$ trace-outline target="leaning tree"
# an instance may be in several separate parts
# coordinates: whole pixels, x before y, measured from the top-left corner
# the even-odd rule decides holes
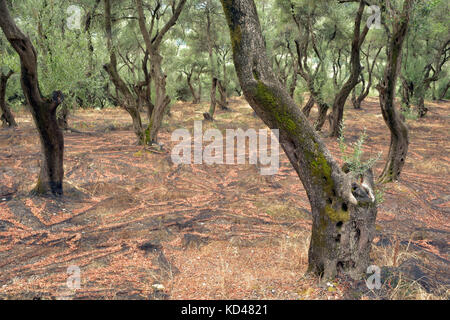
[[[266,48],[254,0],[221,0],[229,27],[235,68],[247,101],[269,128],[279,130],[280,143],[303,184],[309,199],[313,217],[312,234],[309,252],[309,271],[323,275],[323,279],[334,277],[339,271],[358,279],[369,265],[371,243],[374,236],[377,210],[373,193],[373,177],[370,170],[358,175],[340,168],[316,132],[309,124],[307,119],[282,85],[273,71],[266,53]]]
[[[41,156],[40,171],[37,184],[33,190],[34,194],[43,194],[50,193],[54,195],[62,195],[63,191],[63,178],[64,174],[63,165],[63,157],[64,145],[63,134],[58,125],[56,114],[56,110],[63,100],[63,94],[59,91],[54,91],[51,98],[42,97],[38,79],[37,54],[35,49],[29,38],[19,29],[10,14],[5,0],[0,0],[0,27],[3,31],[7,39],[18,54],[20,58],[21,68],[21,83],[24,94],[29,105],[35,123],[38,130],[41,144]]]

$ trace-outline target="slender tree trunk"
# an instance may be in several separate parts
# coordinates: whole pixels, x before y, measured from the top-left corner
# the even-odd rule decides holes
[[[38,130],[41,144],[41,156],[40,171],[37,184],[33,191],[34,194],[45,194],[50,193],[54,195],[59,196],[63,194],[63,176],[64,178],[63,162],[64,142],[62,132],[58,125],[56,118],[56,110],[58,106],[63,100],[63,94],[59,91],[53,92],[52,98],[48,99],[41,96],[38,80],[37,67],[37,54],[30,40],[16,25],[8,10],[5,0],[0,0],[0,27],[3,31],[7,39],[18,54],[20,58],[21,66],[21,83],[24,94],[31,110],[34,121]]]
[[[306,117],[309,117],[311,111],[314,106],[315,102],[314,98],[312,94],[310,94],[310,96],[306,104],[302,110]]]
[[[395,91],[397,78],[401,65],[401,56],[403,44],[407,32],[412,4],[413,0],[405,0],[401,16],[396,19],[397,23],[394,24],[392,34],[389,35],[389,43],[387,49],[387,64],[385,70],[383,81],[377,86],[382,114],[385,121],[391,133],[390,147],[387,161],[384,169],[380,177],[380,182],[388,182],[398,180],[400,174],[405,163],[409,145],[409,138],[408,129],[402,120],[394,104],[395,98]]]
[[[327,112],[329,108],[328,104],[323,102],[319,102],[319,110],[318,117],[315,123],[315,130],[317,131],[321,131],[325,122],[327,118]]]
[[[149,141],[152,143],[157,143],[157,136],[162,123],[163,118],[166,111],[171,101],[169,97],[166,92],[166,78],[167,76],[163,73],[161,63],[162,65],[162,58],[159,52],[150,52],[150,59],[152,67],[151,69],[152,77],[154,80],[156,92],[155,100],[155,104],[149,126]]]
[[[211,82],[210,99],[210,107],[208,113],[203,113],[205,120],[213,121],[215,112],[216,104],[216,95],[218,78],[217,78],[215,66],[213,56],[213,41],[211,33],[212,32],[211,27],[211,21],[210,10],[211,4],[208,0],[205,10],[206,10],[207,26],[206,30],[207,40],[210,69]]]
[[[148,144],[149,142],[142,126],[142,122],[140,114],[140,107],[139,103],[141,100],[138,95],[135,99],[129,87],[121,77],[117,69],[117,60],[115,50],[113,46],[112,29],[111,6],[110,0],[104,0],[105,8],[105,28],[107,39],[107,47],[109,52],[110,62],[104,66],[105,71],[107,72],[116,89],[117,94],[117,98],[119,98],[119,93],[123,96],[119,101],[122,107],[128,112],[132,119],[133,124],[133,128],[137,138],[137,143],[140,145]]]
[[[6,94],[7,82],[14,72],[13,71],[9,71],[6,75],[2,73],[0,76],[0,118],[2,122],[2,126],[5,127],[17,127],[17,124],[13,115],[9,107],[6,102]]]
[[[176,23],[180,15],[187,0],[179,0],[177,4],[174,0],[172,15],[162,28],[156,31],[156,35],[152,35],[155,18],[159,19],[159,9],[153,12],[151,27],[148,31],[146,25],[146,20],[142,0],[135,0],[135,2],[138,13],[139,28],[146,44],[146,49],[150,56],[151,73],[151,77],[154,81],[155,89],[156,93],[155,102],[151,118],[146,133],[146,139],[150,144],[157,143],[158,133],[161,126],[164,114],[165,114],[170,103],[170,98],[166,92],[166,76],[162,69],[162,57],[160,53],[160,46],[164,37],[167,33]]]
[[[361,72],[360,57],[360,49],[369,29],[366,25],[362,33],[360,30],[361,23],[366,1],[361,0],[358,12],[355,21],[354,30],[351,53],[351,73],[349,78],[335,97],[332,109],[332,123],[330,136],[335,137],[339,137],[342,120],[343,119],[344,107],[347,99],[351,92],[358,82],[358,78]]]
[[[418,97],[417,102],[417,110],[419,118],[421,118],[425,117],[428,111],[428,109],[425,104],[425,98],[423,94],[422,94]]]
[[[439,97],[439,100],[444,100],[448,91],[450,87],[450,81],[449,81],[444,89],[441,93]]]
[[[272,130],[278,129],[281,145],[301,180],[309,197],[313,219],[312,235],[309,253],[309,271],[322,275],[324,279],[334,278],[338,271],[359,279],[369,265],[371,244],[375,231],[376,208],[373,195],[373,178],[370,171],[360,177],[356,177],[351,173],[344,173],[339,167],[316,132],[309,124],[307,119],[274,74],[268,58],[254,0],[221,0],[230,30],[235,68],[246,99],[258,115]],[[361,195],[352,191],[352,189],[361,191]]]
[[[228,105],[227,99],[226,90],[223,84],[222,85],[222,81],[218,80],[217,84],[218,86],[220,96],[219,105],[220,106],[222,110],[228,110],[230,109],[226,106]]]
[[[193,104],[198,104],[199,102],[199,98],[196,93],[191,81],[192,77],[192,72],[191,74],[187,74],[187,81],[191,94],[193,98]]]
[[[216,89],[218,80],[217,78],[213,78],[212,83],[210,94],[210,106],[209,111],[203,114],[205,120],[212,121],[214,120],[215,109],[216,105]]]

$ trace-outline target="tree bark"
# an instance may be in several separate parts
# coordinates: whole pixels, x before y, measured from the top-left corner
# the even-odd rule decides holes
[[[222,81],[218,80],[217,84],[219,91],[218,89],[220,96],[219,105],[222,110],[228,110],[230,109],[226,106],[228,105],[227,98],[226,90],[223,84],[222,85]]]
[[[137,143],[140,145],[148,144],[149,142],[143,128],[139,110],[140,108],[139,102],[142,100],[138,97],[134,97],[132,92],[120,75],[117,69],[117,58],[113,44],[112,29],[111,4],[110,0],[104,0],[105,10],[105,28],[107,39],[107,45],[110,60],[108,64],[104,65],[104,69],[108,74],[116,89],[117,95],[122,108],[124,108],[132,118],[133,128],[137,138]],[[122,97],[119,97],[119,92]]]
[[[211,22],[210,9],[211,3],[208,1],[205,8],[206,12],[207,23],[206,28],[207,42],[209,59],[210,69],[211,82],[210,99],[210,107],[208,113],[203,113],[205,120],[212,121],[214,120],[214,117],[216,105],[216,94],[218,78],[217,79],[216,73],[213,56],[213,41],[211,35],[212,30],[211,29]]]
[[[368,80],[366,84],[365,81],[363,73],[361,71],[362,88],[360,93],[356,98],[356,86],[353,90],[352,102],[355,109],[361,109],[361,105],[362,103],[369,94],[372,86],[373,78],[373,71],[375,64],[382,49],[382,47],[380,47],[377,51],[371,66],[369,60],[369,56],[370,46],[369,44],[368,54],[367,52],[366,59],[366,64],[368,75]]]
[[[384,78],[378,86],[380,104],[383,117],[391,133],[390,147],[387,161],[380,177],[380,182],[389,182],[398,180],[400,174],[405,163],[409,145],[409,138],[408,129],[402,120],[394,104],[395,96],[396,83],[401,64],[401,55],[404,41],[407,32],[413,0],[405,0],[401,16],[396,19],[397,23],[394,24],[392,34],[388,34],[389,40],[387,50],[387,62],[384,74]]]
[[[11,69],[6,75],[2,73],[0,76],[0,118],[2,122],[2,126],[5,127],[17,127],[17,124],[13,115],[9,107],[6,102],[6,93],[7,83],[9,79],[14,73]]]
[[[150,30],[147,30],[145,17],[142,0],[136,0],[136,6],[138,14],[138,20],[140,29],[146,45],[146,49],[150,55],[151,72],[150,70],[151,77],[154,81],[155,89],[156,92],[155,103],[150,121],[146,133],[146,138],[150,144],[157,143],[158,133],[161,126],[164,114],[171,101],[166,91],[166,78],[167,78],[162,69],[162,57],[160,53],[160,46],[164,37],[167,33],[176,23],[180,15],[187,0],[181,0],[177,3],[173,2],[172,11],[173,9],[172,15],[160,30],[155,30],[157,35],[153,35],[155,19],[159,19],[159,10],[161,7],[160,3],[153,12]]]
[[[360,49],[370,28],[366,25],[363,31],[360,30],[362,18],[365,6],[365,1],[361,0],[358,12],[357,13],[354,26],[354,30],[351,53],[351,73],[349,78],[335,97],[332,109],[332,124],[330,136],[333,137],[339,137],[344,110],[344,107],[347,99],[351,92],[358,82],[358,78],[361,72],[360,57]]]
[[[306,117],[309,117],[311,111],[314,106],[315,101],[313,95],[311,94],[306,104],[302,110]]]
[[[188,85],[192,96],[193,98],[193,104],[198,104],[200,102],[199,97],[198,97],[192,84],[192,72],[186,74],[187,80]]]
[[[218,79],[214,77],[212,80],[212,84],[210,92],[210,106],[209,111],[203,114],[204,118],[209,121],[214,121],[214,117],[216,105],[216,90]]]
[[[0,26],[9,42],[20,57],[21,67],[21,85],[28,104],[29,104],[34,121],[38,130],[41,144],[41,156],[40,171],[37,184],[31,193],[41,195],[50,193],[56,196],[61,196],[63,193],[63,175],[64,177],[63,163],[64,141],[62,132],[58,125],[56,117],[56,110],[58,106],[63,100],[63,94],[59,91],[53,92],[52,98],[48,99],[42,96],[39,87],[37,68],[37,54],[30,40],[16,25],[8,10],[5,0],[0,0]]]
[[[444,98],[445,98],[448,91],[450,87],[450,81],[449,81],[444,89],[441,93],[439,97],[439,100],[444,100]]]
[[[373,196],[373,179],[369,170],[363,177],[354,177],[352,172],[344,174],[306,118],[275,75],[270,65],[255,5],[253,0],[221,0],[230,31],[235,68],[246,99],[258,115],[270,129],[278,129],[280,143],[302,182],[310,201],[313,219],[312,235],[309,253],[309,271],[322,275],[322,279],[334,278],[338,272],[342,272],[354,278],[360,278],[369,264],[369,254],[375,230],[376,207]],[[356,190],[362,191],[360,195]]]

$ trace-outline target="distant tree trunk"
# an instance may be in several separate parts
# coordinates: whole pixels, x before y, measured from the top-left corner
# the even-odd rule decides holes
[[[335,97],[332,109],[332,123],[330,136],[335,137],[339,137],[344,110],[344,107],[347,99],[351,92],[358,82],[358,78],[361,72],[360,57],[360,50],[361,46],[364,41],[369,29],[370,28],[366,25],[363,31],[360,30],[362,18],[365,6],[365,1],[361,0],[355,21],[351,53],[351,72],[350,76],[341,89]]]
[[[373,178],[370,171],[360,177],[342,171],[304,115],[274,74],[267,56],[265,44],[255,5],[253,0],[221,0],[230,30],[235,68],[246,99],[258,115],[270,129],[279,129],[279,138],[281,145],[301,180],[309,198],[313,218],[311,242],[309,252],[309,271],[323,276],[322,280],[333,278],[340,272],[359,279],[369,266],[371,244],[375,231],[376,208],[373,195]]]
[[[309,117],[311,111],[314,105],[315,101],[313,95],[311,94],[306,104],[302,110],[306,117]]]
[[[9,79],[13,74],[14,73],[12,70],[5,74],[1,73],[0,78],[0,118],[2,122],[2,126],[5,127],[17,127],[17,124],[13,115],[9,107],[6,102],[6,93],[7,83]]]
[[[57,119],[59,127],[64,130],[69,130],[68,119],[69,114],[69,110],[67,106],[65,105],[63,105],[59,110],[57,113]]]
[[[289,41],[287,46],[290,56],[293,62],[292,78],[291,81],[289,88],[289,94],[293,99],[294,97],[295,91],[297,86],[299,69],[298,62],[292,50]],[[309,111],[307,115],[308,117],[309,115]],[[311,103],[314,104],[314,102]]]
[[[425,98],[424,94],[420,94],[420,95],[417,99],[417,113],[419,118],[421,118],[425,117],[429,109],[426,107],[425,102]]]
[[[205,120],[212,121],[214,120],[215,109],[216,105],[216,89],[218,80],[217,78],[213,78],[212,80],[212,84],[210,94],[210,106],[209,111],[203,114]]]
[[[105,6],[105,29],[107,37],[107,47],[109,52],[110,62],[104,66],[105,71],[107,72],[116,89],[116,92],[121,94],[123,96],[120,100],[121,107],[125,109],[132,118],[133,128],[137,138],[137,143],[140,145],[144,145],[149,143],[148,137],[144,131],[139,110],[141,106],[137,104],[142,100],[139,97],[135,98],[132,93],[129,87],[121,77],[117,69],[117,60],[115,50],[113,46],[112,29],[111,4],[109,0],[104,0]],[[117,98],[119,98],[119,94],[117,94]]]
[[[167,95],[166,88],[166,80],[167,76],[163,73],[162,68],[162,56],[157,52],[151,52],[150,55],[151,66],[152,64],[151,70],[152,78],[154,79],[156,96],[155,97],[155,104],[149,126],[149,141],[152,143],[157,143],[157,136],[162,123],[163,117],[171,101],[170,97]]]
[[[444,89],[441,93],[439,97],[439,100],[444,100],[444,98],[445,98],[448,91],[450,87],[450,81],[449,81]]]
[[[188,85],[191,92],[191,94],[193,98],[193,104],[198,104],[200,102],[198,97],[192,84],[192,80],[191,82],[192,77],[192,73],[188,73],[187,75],[186,73],[187,81]]]
[[[199,74],[197,81],[198,81],[198,93],[199,103],[201,102],[202,96],[202,84],[201,79]]]
[[[210,69],[211,82],[210,99],[210,107],[208,113],[203,113],[205,120],[213,121],[215,112],[216,104],[216,96],[218,77],[217,79],[216,73],[213,56],[213,41],[211,35],[212,30],[211,29],[212,21],[211,23],[210,8],[210,2],[208,1],[205,9],[206,11],[207,24],[206,27],[207,42],[209,59]]]
[[[394,23],[392,34],[388,33],[389,41],[387,49],[387,62],[384,74],[384,78],[377,88],[379,92],[379,99],[383,117],[391,133],[390,147],[387,161],[384,169],[380,177],[380,182],[388,182],[398,180],[400,174],[405,163],[409,145],[409,138],[408,129],[402,120],[394,105],[396,83],[398,74],[401,66],[401,56],[403,44],[407,32],[413,0],[405,0],[403,6],[403,11],[400,17],[396,19],[397,23]]]
[[[361,109],[361,105],[368,95],[369,95],[371,87],[372,87],[373,71],[375,65],[378,57],[382,49],[382,47],[380,47],[377,51],[371,66],[369,59],[369,52],[367,53],[366,58],[366,64],[368,76],[368,80],[365,84],[365,80],[362,70],[361,72],[362,88],[360,93],[357,97],[356,95],[356,87],[353,89],[352,94],[352,102],[355,109]],[[370,51],[370,44],[369,47],[368,51]]]
[[[37,54],[30,40],[16,25],[8,10],[5,0],[0,0],[0,26],[9,42],[20,57],[21,67],[21,83],[24,94],[31,110],[34,121],[38,130],[41,144],[41,156],[40,171],[37,184],[31,193],[38,195],[50,193],[56,196],[63,195],[63,180],[64,174],[63,163],[64,141],[62,132],[58,125],[56,118],[56,110],[58,106],[63,100],[63,94],[59,91],[54,91],[51,99],[44,98],[40,93],[37,70]]]
[[[219,105],[220,106],[222,110],[228,110],[230,109],[226,106],[228,105],[227,98],[226,90],[222,82],[223,81],[218,80],[217,84],[218,86],[220,96]]]
[[[402,110],[406,111],[410,109],[411,103],[411,97],[414,93],[414,84],[412,81],[408,81],[407,79],[402,76],[401,77],[401,84],[402,82],[401,88],[401,92]]]
[[[159,10],[162,5],[158,5],[156,10],[152,11],[152,20],[150,30],[147,30],[143,4],[142,0],[135,0],[136,7],[138,12],[138,17],[139,27],[150,56],[151,72],[150,70],[151,77],[154,81],[155,89],[156,93],[154,106],[149,125],[146,131],[146,138],[150,144],[157,143],[158,133],[162,123],[163,118],[171,101],[166,90],[166,78],[167,78],[162,69],[162,57],[160,53],[160,46],[164,37],[167,33],[176,23],[180,15],[187,0],[174,1],[172,8],[172,15],[162,28],[156,31],[156,35],[152,35],[155,19],[159,19]]]
[[[316,131],[321,131],[325,122],[327,118],[327,112],[329,108],[328,104],[323,102],[318,102],[319,106],[318,117],[314,125]]]
[[[450,60],[450,54],[448,54],[450,51],[450,36],[449,34],[442,43],[436,56],[433,62],[425,66],[424,71],[424,76],[422,81],[419,86],[419,90],[416,90],[417,98],[417,107],[418,115],[421,119],[423,117],[428,113],[428,109],[425,105],[425,97],[427,92],[432,84],[438,81],[444,65]]]

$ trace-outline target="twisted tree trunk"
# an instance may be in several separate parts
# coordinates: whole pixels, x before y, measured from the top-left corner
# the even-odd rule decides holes
[[[285,89],[279,82],[272,69],[266,53],[266,49],[255,5],[253,0],[221,0],[230,31],[235,68],[246,99],[261,119],[272,129],[278,129],[282,147],[301,180],[306,191],[311,205],[313,220],[312,234],[309,252],[309,271],[322,275],[324,279],[333,278],[339,271],[358,279],[365,271],[368,265],[371,245],[375,230],[376,208],[373,193],[373,180],[370,170],[360,178],[342,171],[306,118]]]
[[[118,100],[121,93],[120,103],[122,108],[124,108],[132,118],[133,128],[137,138],[137,143],[140,145],[148,144],[148,140],[144,131],[139,110],[140,108],[139,102],[142,99],[134,97],[132,92],[120,75],[117,69],[117,59],[115,50],[113,45],[112,28],[111,5],[110,0],[104,0],[105,18],[105,28],[107,39],[107,49],[108,47],[110,62],[104,65],[104,69],[108,74],[116,89]]]
[[[160,53],[160,46],[164,37],[167,33],[176,23],[180,15],[187,0],[179,0],[177,4],[175,0],[173,3],[172,10],[172,15],[160,30],[156,30],[156,35],[152,36],[155,19],[159,19],[161,4],[159,3],[156,9],[152,11],[152,20],[150,30],[147,30],[143,4],[142,0],[137,0],[135,1],[138,14],[139,27],[145,43],[147,52],[149,52],[150,57],[151,71],[150,70],[151,77],[154,81],[156,97],[155,98],[155,102],[151,117],[146,133],[146,139],[150,144],[157,143],[158,134],[165,112],[171,101],[166,89],[166,78],[167,78],[162,69],[162,61],[163,59]]]
[[[351,52],[351,72],[350,76],[341,89],[335,97],[332,109],[332,115],[331,117],[332,123],[330,136],[335,137],[339,137],[344,110],[344,107],[347,99],[351,92],[358,82],[358,78],[361,72],[360,57],[360,49],[370,28],[366,25],[361,33],[361,23],[365,5],[365,1],[361,0],[358,12],[357,13],[354,26],[354,31]]]
[[[17,124],[13,115],[9,107],[6,102],[6,93],[7,83],[9,79],[14,73],[11,69],[7,74],[1,74],[0,77],[0,118],[2,122],[2,126],[5,127],[17,127]]]
[[[214,120],[214,117],[216,105],[216,91],[218,80],[218,79],[214,77],[212,80],[212,83],[210,93],[210,106],[209,111],[203,114],[205,120],[212,121]]]
[[[315,101],[313,95],[311,94],[306,104],[303,108],[302,110],[306,117],[309,117],[311,111],[314,105]]]
[[[187,81],[188,85],[191,92],[191,94],[193,98],[193,104],[198,104],[200,101],[199,97],[195,91],[195,90],[192,84],[192,72],[187,74],[186,73]]]
[[[402,120],[394,104],[396,83],[398,74],[401,66],[401,55],[404,41],[407,32],[413,0],[405,0],[401,16],[396,19],[398,22],[394,24],[392,34],[389,34],[389,42],[387,48],[387,64],[385,70],[383,81],[377,86],[382,114],[385,121],[391,133],[390,147],[387,162],[380,178],[380,182],[388,182],[398,180],[400,174],[405,163],[409,145],[409,138],[408,129]]]
[[[63,100],[63,94],[59,91],[54,91],[50,100],[42,96],[40,92],[37,69],[37,54],[30,40],[16,25],[8,10],[5,0],[0,0],[0,26],[9,42],[20,57],[21,67],[21,85],[28,104],[29,104],[34,121],[39,133],[41,145],[41,154],[40,171],[37,183],[32,193],[39,195],[50,193],[56,196],[63,195],[63,175],[64,177],[63,163],[64,141],[62,132],[58,125],[56,117],[56,109]]]
[[[220,95],[219,106],[220,106],[222,110],[229,110],[228,106],[226,91],[226,89],[223,84],[222,81],[218,80],[217,86],[218,84],[218,90]]]

